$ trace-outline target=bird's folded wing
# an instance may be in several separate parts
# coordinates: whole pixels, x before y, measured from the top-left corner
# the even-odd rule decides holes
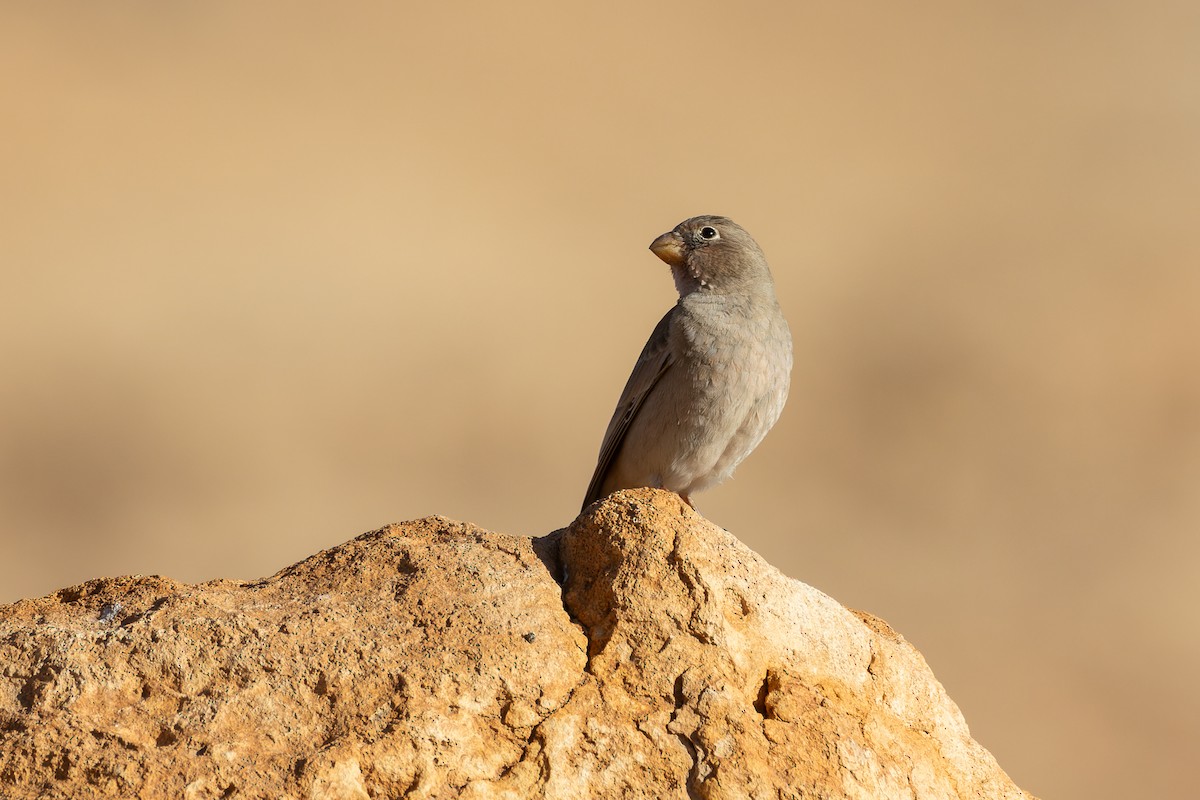
[[[595,471],[587,490],[583,509],[600,498],[600,493],[630,426],[646,399],[674,361],[669,345],[670,320],[677,309],[672,308],[660,321],[652,333],[636,363],[619,400],[604,437]]]

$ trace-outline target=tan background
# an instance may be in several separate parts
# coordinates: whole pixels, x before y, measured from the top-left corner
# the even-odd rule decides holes
[[[1196,3],[821,3],[257,4],[146,1],[5,7],[0,31],[0,366],[0,602],[113,573],[159,573],[186,580],[260,576],[383,523],[438,513],[512,533],[543,534],[573,519],[612,406],[641,343],[674,296],[668,272],[645,248],[653,237],[693,213],[726,213],[754,233],[770,257],[798,348],[791,402],[779,426],[730,484],[700,497],[700,508],[790,574],[888,620],[920,647],[982,741],[1021,786],[1047,798],[1164,797],[1192,785],[1200,731],[1200,9]]]

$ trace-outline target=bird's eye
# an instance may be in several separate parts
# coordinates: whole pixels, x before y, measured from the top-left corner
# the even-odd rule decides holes
[[[718,238],[718,232],[713,226],[705,226],[700,229],[700,237],[706,240],[712,240]]]

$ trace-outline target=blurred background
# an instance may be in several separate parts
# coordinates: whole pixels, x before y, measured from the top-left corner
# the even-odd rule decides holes
[[[437,513],[513,534],[545,535],[575,517],[612,407],[645,337],[675,297],[668,270],[646,248],[653,237],[696,213],[728,214],[748,228],[769,255],[797,346],[791,400],[779,425],[731,482],[699,498],[700,509],[790,575],[886,619],[922,651],[982,742],[1021,787],[1049,799],[1166,797],[1188,784],[1200,739],[1200,115],[1200,7],[1193,3],[662,3],[250,4],[211,1],[5,4],[0,33],[0,603],[104,575],[156,573],[187,581],[259,577],[383,524]]]

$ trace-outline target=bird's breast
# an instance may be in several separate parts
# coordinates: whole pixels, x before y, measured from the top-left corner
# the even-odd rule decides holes
[[[739,412],[748,413],[749,407],[765,395],[786,390],[792,363],[792,348],[790,332],[776,303],[741,302],[683,304],[670,333],[676,362],[690,378],[692,397],[706,400],[692,407],[736,418]]]

